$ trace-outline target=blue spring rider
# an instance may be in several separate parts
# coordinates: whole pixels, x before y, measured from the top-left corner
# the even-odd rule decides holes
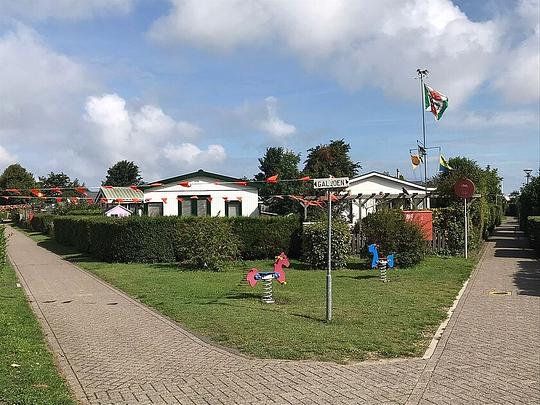
[[[394,268],[394,254],[391,254],[386,257],[380,257],[377,248],[378,247],[375,243],[368,246],[368,250],[373,256],[371,264],[371,268],[378,268],[381,281],[386,282],[388,281],[387,276],[387,268]]]

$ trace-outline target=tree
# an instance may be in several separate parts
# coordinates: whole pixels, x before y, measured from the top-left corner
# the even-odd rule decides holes
[[[55,173],[51,171],[47,176],[40,176],[39,178],[38,187],[45,189],[48,189],[56,187],[60,187],[63,196],[76,196],[77,192],[73,189],[81,186],[80,181],[76,178],[72,181],[69,176],[63,173]],[[43,194],[50,195],[58,195],[50,190],[45,190]],[[69,190],[63,190],[67,188]]]
[[[353,162],[349,156],[350,146],[342,140],[331,140],[329,144],[322,144],[308,150],[308,153],[303,173],[314,178],[323,178],[331,176],[338,177],[354,177],[358,172],[361,167],[358,162]]]
[[[293,152],[282,147],[268,147],[263,157],[259,159],[260,167],[259,165],[260,172],[255,177],[256,180],[263,181],[274,175],[279,175],[278,179],[297,179],[301,176],[298,166],[300,162],[300,155]],[[279,182],[277,183],[264,183],[260,186],[259,193],[260,197],[265,197],[279,195],[294,195],[303,194],[305,187],[301,182]],[[283,199],[274,199],[269,202],[269,210],[274,213],[285,214],[299,211],[299,204],[289,199],[285,198]]]
[[[19,164],[12,164],[6,168],[0,177],[0,190],[10,189],[14,189],[27,190],[31,188],[35,187],[35,180],[32,174]],[[19,199],[12,199],[8,200],[4,199],[0,199],[2,204],[11,203],[16,202],[14,203],[24,202]]]
[[[143,181],[140,175],[139,167],[132,162],[125,160],[123,160],[118,162],[114,165],[108,169],[106,179],[102,183],[102,185],[120,186],[126,187],[132,185],[136,185]]]
[[[536,177],[532,177],[528,184],[523,187],[518,198],[518,205],[520,226],[525,230],[525,226],[527,222],[527,216],[536,216],[540,215],[540,176]]]

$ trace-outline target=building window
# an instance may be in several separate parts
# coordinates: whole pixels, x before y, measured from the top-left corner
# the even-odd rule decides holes
[[[211,216],[211,200],[209,195],[200,195],[195,198],[178,196],[184,200],[178,202],[178,216]]]
[[[235,217],[242,216],[242,205],[241,201],[226,201],[225,206],[225,215],[228,217]]]
[[[156,203],[149,203],[145,204],[146,212],[149,217],[163,216],[163,203],[159,203],[155,202]]]

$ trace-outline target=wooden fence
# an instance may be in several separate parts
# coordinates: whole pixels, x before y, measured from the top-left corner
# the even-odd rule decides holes
[[[437,254],[441,254],[446,252],[447,242],[442,232],[434,229],[433,232],[433,237],[432,241],[427,241],[428,248],[432,253]],[[351,235],[351,253],[354,255],[367,254],[367,240],[365,236],[361,233],[356,233],[352,232]]]

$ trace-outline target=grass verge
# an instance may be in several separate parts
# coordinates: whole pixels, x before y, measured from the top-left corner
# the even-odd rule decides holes
[[[0,266],[0,403],[27,405],[33,404],[40,405],[54,405],[75,404],[65,383],[59,375],[49,351],[44,341],[44,337],[36,318],[28,304],[22,288],[17,288],[17,278],[10,265]]]
[[[344,362],[381,358],[422,355],[460,288],[474,267],[475,261],[461,258],[430,257],[414,268],[389,271],[389,284],[380,282],[375,270],[342,270],[333,272],[333,322],[325,323],[325,271],[303,270],[302,263],[294,262],[286,272],[287,282],[285,286],[274,285],[276,304],[270,305],[261,303],[262,287],[259,283],[253,290],[242,279],[249,268],[256,267],[263,272],[272,268],[272,261],[241,262],[231,265],[227,271],[218,273],[190,270],[174,264],[133,264],[103,263],[81,255],[72,249],[57,244],[46,236],[33,234],[39,244],[75,262],[80,266],[192,330],[226,346],[254,356],[263,358],[302,359]]]

